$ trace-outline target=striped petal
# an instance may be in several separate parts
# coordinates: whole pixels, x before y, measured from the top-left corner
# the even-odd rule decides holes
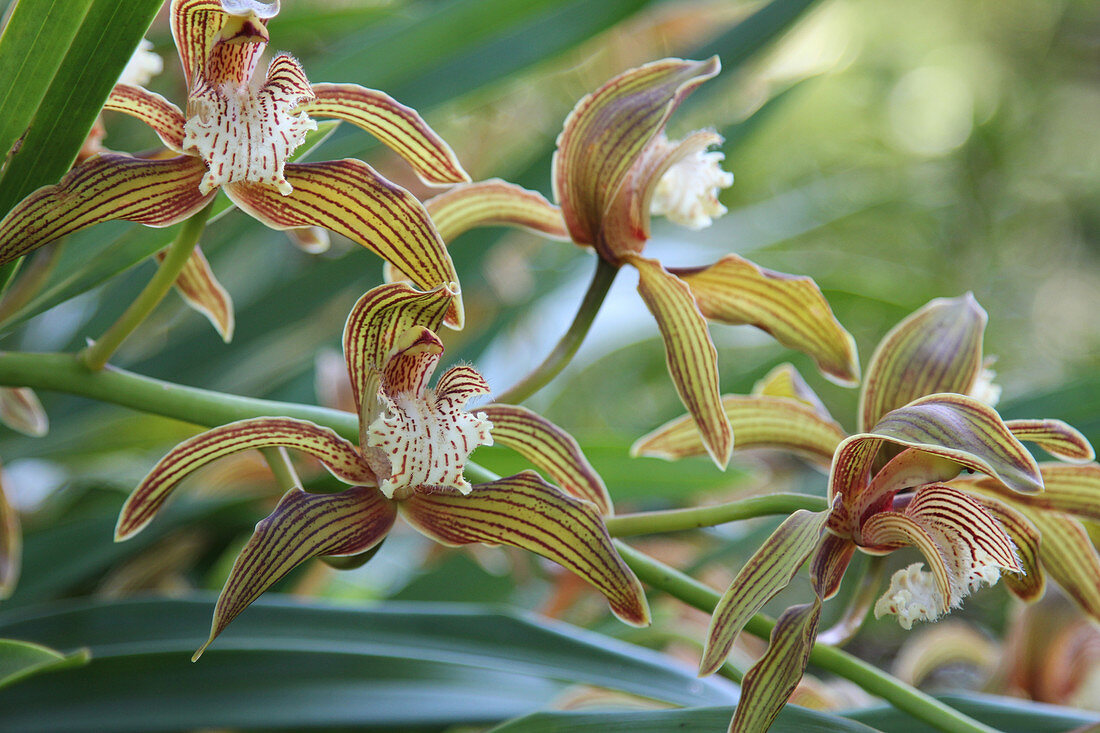
[[[32,389],[20,387],[0,387],[0,423],[18,432],[31,437],[43,437],[49,432],[49,420],[39,400]]]
[[[196,246],[181,271],[174,284],[176,289],[190,307],[202,314],[208,319],[226,343],[231,342],[235,323],[233,304],[229,294],[216,278],[200,247]],[[167,252],[163,250],[155,254],[158,262],[163,261]]]
[[[1034,511],[1023,507],[1022,511],[1040,533],[1039,556],[1044,568],[1053,580],[1095,620],[1100,622],[1100,558],[1083,525],[1071,516],[1054,512]]]
[[[631,168],[651,141],[663,128],[669,117],[684,98],[699,85],[719,72],[720,66],[717,56],[704,61],[666,59],[629,70],[610,80],[595,92],[582,98],[570,113],[558,138],[553,163],[553,189],[572,239],[580,245],[596,245],[605,215]]]
[[[171,5],[170,16],[171,30],[189,89],[197,79],[216,83],[227,81],[246,83],[250,80],[255,64],[267,41],[266,22],[279,12],[279,1],[263,2],[259,0],[174,0]],[[221,39],[237,42],[217,43]]]
[[[753,386],[752,394],[756,396],[764,396],[779,397],[797,400],[814,408],[820,415],[831,420],[833,419],[822,401],[791,364],[783,363],[774,368]]]
[[[584,455],[579,444],[569,433],[545,418],[522,406],[503,404],[492,404],[478,409],[492,422],[492,434],[495,441],[517,451],[537,468],[544,472],[565,492],[594,503],[603,516],[613,515],[613,507],[606,485]]]
[[[1086,437],[1067,423],[1056,419],[1026,419],[1005,421],[1006,426],[1017,439],[1034,443],[1053,456],[1062,460],[1075,463],[1089,462],[1095,459],[1095,451]]]
[[[22,540],[21,530],[18,515],[6,498],[3,484],[0,482],[0,600],[7,598],[13,592],[19,576],[21,564]]]
[[[1042,463],[1040,467],[1045,489],[1040,493],[1023,495],[1016,493],[988,478],[974,478],[960,479],[951,483],[962,489],[970,492],[1008,502],[1016,506],[1063,513],[1094,521],[1100,521],[1100,464],[1070,465],[1055,463]]]
[[[830,513],[826,511],[813,513],[800,509],[786,519],[760,547],[741,569],[714,609],[700,666],[700,675],[707,675],[717,670],[724,662],[738,635],[750,618],[791,581],[795,574],[819,543]]]
[[[470,180],[450,146],[430,128],[416,111],[399,103],[385,93],[353,84],[337,84],[324,83],[313,85],[314,100],[299,107],[309,116],[344,120],[366,130],[411,164],[422,182],[429,185],[449,185]]]
[[[124,540],[141,530],[149,522],[180,480],[199,468],[221,457],[249,449],[271,447],[288,447],[314,455],[337,479],[354,484],[375,484],[377,480],[354,446],[331,430],[303,420],[274,417],[260,417],[227,424],[202,433],[181,443],[160,460],[130,496],[122,508],[116,529],[116,540]]]
[[[717,365],[717,353],[709,334],[706,323],[686,285],[668,272],[657,261],[634,256],[629,260],[639,271],[639,292],[657,321],[664,341],[668,368],[681,399],[697,425],[707,452],[719,468],[724,469],[728,463],[734,440],[733,432],[719,395],[719,377]]]
[[[369,165],[354,159],[318,163],[286,164],[284,174],[294,191],[285,197],[269,187],[241,182],[226,185],[225,191],[235,204],[270,227],[281,230],[310,226],[320,226],[346,236],[371,250],[400,269],[421,289],[430,290],[438,286],[457,282],[458,278],[447,250],[422,205],[404,189],[381,177]],[[461,299],[456,293],[447,322],[455,328],[461,328],[463,319]]]
[[[822,601],[816,597],[812,603],[790,607],[781,615],[772,631],[767,651],[746,674],[741,684],[741,697],[729,728],[730,733],[754,733],[767,730],[782,709],[804,673],[816,636]]]
[[[904,514],[896,512],[882,512],[872,516],[864,523],[860,545],[866,549],[875,549],[881,554],[911,544],[923,555],[931,571],[930,575],[921,569],[921,563],[916,563],[894,574],[889,591],[875,604],[875,617],[888,614],[897,615],[900,625],[908,629],[916,619],[932,620],[948,612],[952,605],[953,590],[952,577],[944,558],[950,550],[939,545],[930,533],[917,522]]]
[[[770,333],[780,344],[810,355],[827,378],[846,386],[853,386],[859,382],[859,363],[854,339],[837,321],[816,283],[809,277],[792,276],[764,269],[736,255],[728,255],[709,267],[669,269],[689,285],[702,313],[707,319],[733,325],[751,325]]]
[[[357,486],[335,494],[311,494],[294,487],[282,497],[272,514],[257,523],[254,533],[237,557],[218,599],[209,638],[193,657],[194,662],[226,626],[267,589],[304,561],[319,556],[347,556],[363,553],[378,544],[390,530],[398,511],[376,488]]]
[[[722,399],[722,404],[736,438],[735,449],[767,448],[795,453],[827,469],[830,465],[836,447],[846,437],[842,428],[830,418],[803,402],[783,397],[726,395]],[[706,450],[698,429],[690,416],[683,416],[667,423],[635,442],[631,449],[631,454],[675,460],[686,457],[704,454]]]
[[[493,545],[504,544],[526,549],[558,563],[587,581],[605,595],[613,612],[626,623],[637,626],[649,624],[649,611],[640,582],[615,551],[598,511],[590,503],[570,497],[544,481],[534,472],[526,471],[515,476],[475,486],[470,494],[465,496],[454,490],[417,492],[401,504],[403,514],[411,524],[430,538],[448,545],[462,545],[477,542]]]
[[[859,430],[867,430],[887,413],[920,397],[935,393],[969,393],[982,368],[982,340],[988,316],[970,293],[960,297],[935,299],[905,319],[891,330],[879,344],[871,359],[861,393],[859,416]]]
[[[204,206],[214,194],[200,195],[198,185],[207,170],[200,160],[189,155],[163,160],[145,160],[117,154],[101,154],[91,158],[69,171],[58,184],[40,188],[22,201],[0,221],[0,264],[10,261],[60,237],[100,222],[122,219],[157,227],[168,226],[186,218]]]
[[[400,334],[421,326],[435,332],[439,329],[457,293],[457,283],[445,284],[425,293],[402,283],[393,283],[375,287],[362,296],[352,308],[345,325],[343,335],[343,350],[357,410],[362,404],[364,394],[376,395],[379,387],[379,376]]]
[[[185,119],[183,114],[177,106],[160,95],[138,86],[117,84],[112,90],[103,108],[104,110],[120,112],[132,116],[149,125],[167,147],[178,153],[183,153],[183,139]]]
[[[1014,544],[1022,572],[1018,574],[1007,574],[1003,576],[1006,586],[1018,597],[1029,602],[1039,599],[1043,594],[1045,587],[1045,575],[1040,564],[1040,544],[1041,540],[1038,530],[1022,513],[996,500],[978,498],[982,506],[997,522]]]
[[[827,600],[835,595],[839,590],[843,576],[854,554],[856,546],[851,540],[831,534],[826,534],[819,546],[810,565],[810,575],[816,593],[823,600]]]
[[[489,226],[511,226],[520,227],[556,239],[569,239],[560,210],[538,193],[495,178],[474,183],[461,184],[426,201],[425,206],[443,240],[449,244],[457,237],[470,229]]]

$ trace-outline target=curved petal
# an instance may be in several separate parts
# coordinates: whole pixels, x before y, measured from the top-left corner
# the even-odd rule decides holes
[[[262,417],[239,421],[218,427],[195,436],[178,445],[158,462],[127,500],[121,511],[116,529],[116,540],[126,539],[142,529],[151,519],[179,481],[197,469],[218,458],[247,449],[271,447],[288,447],[314,455],[337,479],[354,484],[373,484],[378,481],[352,444],[328,429],[303,420],[275,417]]]
[[[887,413],[916,399],[934,393],[968,393],[982,369],[982,342],[987,315],[970,293],[957,298],[942,298],[933,300],[895,326],[880,342],[869,363],[861,394],[859,413],[859,430],[867,430]]]
[[[190,307],[207,317],[224,341],[228,344],[232,339],[235,322],[233,304],[230,296],[215,276],[200,247],[196,246],[181,271],[174,284],[177,290]],[[162,250],[156,254],[158,262],[163,261],[167,251]]]
[[[919,523],[926,530],[952,540],[950,544],[957,550],[951,556],[956,565],[952,569],[956,580],[972,589],[985,579],[975,574],[983,569],[977,566],[983,563],[1018,573],[1022,570],[1015,546],[996,519],[977,501],[961,491],[945,485],[937,484],[919,488],[905,510],[905,514]],[[969,564],[962,559],[965,554],[958,551],[961,540],[972,559]],[[940,540],[941,547],[949,543],[945,540]]]
[[[924,609],[924,616],[935,618],[948,612],[957,600],[954,579],[945,561],[950,550],[941,546],[928,531],[912,518],[897,512],[882,512],[872,516],[864,523],[859,544],[867,549],[882,552],[888,552],[906,545],[914,545],[924,557],[931,571],[936,591],[930,600],[935,607]],[[901,615],[902,608],[888,608],[880,613],[880,605],[886,599],[882,598],[876,606],[876,618],[886,612],[898,614],[904,627],[906,621],[911,625],[912,620]]]
[[[21,564],[22,540],[21,530],[18,515],[6,498],[3,486],[0,482],[0,600],[7,598],[13,592],[19,576]]]
[[[469,400],[478,396],[488,395],[491,390],[486,380],[475,368],[469,365],[458,365],[450,368],[441,375],[435,388],[437,400],[449,402],[457,408],[464,408]]]
[[[1006,586],[1020,599],[1028,602],[1036,600],[1042,596],[1045,588],[1045,576],[1040,563],[1040,544],[1041,540],[1038,530],[1023,514],[996,500],[983,499],[979,501],[984,508],[997,522],[1012,541],[1022,570],[1019,574],[1010,573],[1003,576]]]
[[[1024,420],[1009,420],[1004,423],[1017,439],[1035,443],[1056,458],[1075,463],[1089,462],[1095,459],[1095,451],[1086,437],[1067,423],[1056,419],[1026,419]]]
[[[839,590],[842,579],[854,553],[856,546],[851,540],[831,534],[826,534],[812,560],[810,570],[810,575],[816,593],[823,601],[835,596]]]
[[[1030,453],[1010,432],[994,409],[975,399],[958,394],[936,394],[919,399],[882,417],[870,432],[873,436],[888,438],[893,442],[954,460],[967,467],[996,477],[1013,490],[1026,493],[1042,491],[1043,483],[1039,468]]]
[[[785,520],[763,543],[741,569],[714,609],[710,624],[700,665],[700,676],[712,673],[723,664],[738,635],[750,618],[781,590],[786,587],[819,542],[830,514],[829,510],[813,513],[799,509]]]
[[[1095,620],[1100,621],[1100,556],[1081,523],[1068,515],[1051,512],[1036,511],[1023,508],[1023,512],[1040,533],[1039,556],[1043,567],[1058,584]]]
[[[782,345],[802,352],[812,357],[823,374],[833,381],[845,386],[855,386],[859,380],[859,362],[854,339],[838,322],[816,283],[809,277],[793,276],[764,269],[737,255],[727,255],[710,267],[670,268],[670,272],[688,284],[704,316],[708,319],[732,325],[752,325],[769,333]]]
[[[665,345],[668,369],[681,399],[698,426],[706,450],[718,467],[724,469],[728,463],[734,441],[733,432],[719,395],[719,379],[716,351],[703,318],[687,286],[664,269],[658,261],[633,256],[629,260],[639,271],[639,291],[658,323]]]
[[[492,424],[492,434],[495,441],[517,451],[537,468],[547,473],[554,482],[569,494],[593,502],[604,517],[614,514],[611,498],[602,479],[584,455],[579,444],[569,433],[545,418],[522,406],[503,404],[491,404],[480,409]]]
[[[754,385],[752,392],[753,396],[762,396],[781,397],[796,400],[812,407],[817,413],[831,421],[832,417],[822,401],[802,377],[791,363],[779,364]]]
[[[564,494],[530,470],[514,476],[474,487],[472,493],[463,496],[456,490],[417,492],[401,504],[402,513],[411,524],[430,538],[448,545],[460,545],[478,542],[494,545],[505,544],[529,550],[556,562],[585,579],[605,595],[613,612],[626,623],[637,626],[649,624],[649,611],[640,583],[616,552],[600,516],[593,505]]]
[[[870,512],[890,507],[895,494],[899,491],[932,483],[938,483],[952,479],[958,475],[960,468],[958,463],[940,456],[913,448],[906,448],[893,457],[875,473],[867,488],[848,493],[843,514],[849,520],[859,521]],[[854,531],[854,527],[850,524],[847,529]]]
[[[22,201],[0,221],[0,264],[13,260],[46,243],[99,222],[122,219],[157,227],[168,226],[186,218],[204,206],[214,194],[200,195],[198,186],[206,170],[200,159],[190,156],[181,156],[165,160],[150,160],[109,153],[94,156],[68,172],[58,184],[40,188]]]
[[[265,26],[267,21],[279,12],[279,0],[264,2],[257,0],[176,0],[171,4],[170,17],[171,30],[189,89],[198,79],[216,83],[227,81],[247,83],[268,38]],[[217,43],[230,21],[235,21],[234,35],[236,43]]]
[[[362,411],[364,394],[375,395],[380,387],[380,375],[401,334],[419,327],[438,331],[457,293],[457,283],[444,284],[428,292],[422,292],[402,283],[390,283],[373,288],[362,296],[353,307],[345,324],[343,335],[343,349],[356,409]]]
[[[30,437],[43,437],[48,433],[49,427],[48,417],[34,391],[29,388],[21,387],[0,387],[0,422],[11,429]]]
[[[445,243],[450,243],[461,234],[473,228],[491,226],[512,226],[524,228],[551,238],[567,240],[569,236],[565,228],[560,209],[549,202],[538,192],[528,190],[498,178],[458,185],[445,192],[425,201],[425,206]]]
[[[182,153],[185,117],[177,106],[160,95],[140,87],[123,84],[117,84],[112,90],[103,108],[106,111],[116,111],[135,117],[151,127],[165,145],[177,153]]]
[[[458,281],[454,266],[444,245],[420,202],[404,189],[378,175],[370,166],[353,158],[339,161],[286,164],[284,174],[294,191],[285,197],[267,187],[240,182],[225,186],[226,193],[238,206],[270,227],[281,230],[310,226],[320,226],[346,236],[368,248],[406,273],[415,285],[426,290]],[[447,323],[460,329],[463,321],[461,298],[456,293]]]
[[[772,631],[767,651],[746,674],[741,684],[741,697],[729,728],[730,732],[749,733],[767,730],[780,712],[803,675],[816,637],[821,608],[821,599],[815,598],[812,603],[790,607],[781,615]]]
[[[272,514],[257,523],[254,533],[238,555],[217,601],[209,638],[191,659],[196,661],[218,634],[252,602],[268,588],[304,561],[317,556],[347,556],[365,552],[382,540],[393,525],[398,510],[376,488],[357,486],[335,494],[311,494],[294,487],[282,497]]]
[[[438,364],[444,349],[442,342],[434,332],[421,325],[398,335],[398,340],[388,356],[382,370],[381,379],[383,392],[392,397],[404,393],[423,400],[429,382]]]
[[[829,468],[836,447],[847,436],[839,425],[803,402],[781,397],[727,395],[722,398],[722,404],[736,438],[735,449],[768,448],[795,453],[825,468]],[[705,447],[698,429],[690,416],[683,416],[667,423],[635,442],[631,448],[631,454],[675,460],[685,457],[705,454]]]
[[[1100,521],[1100,464],[1070,465],[1055,463],[1042,463],[1040,467],[1045,489],[1040,493],[1023,495],[1012,491],[993,480],[984,477],[959,479],[951,483],[963,490],[997,499],[1018,506],[1064,513],[1095,521]]]
[[[674,110],[689,93],[721,70],[718,57],[702,61],[666,59],[626,71],[607,82],[595,92],[581,99],[567,118],[558,139],[553,161],[553,188],[571,237],[578,244],[595,246],[607,208],[617,194],[630,169],[652,139],[659,133]]]
[[[312,117],[335,118],[349,122],[367,131],[411,164],[422,182],[429,185],[449,185],[470,180],[450,146],[436,133],[427,124],[415,110],[399,103],[385,93],[353,84],[313,84],[314,101],[301,105],[300,109]]]
[[[308,254],[320,254],[328,251],[330,247],[330,240],[327,230],[316,226],[296,228],[286,230],[288,237],[296,247]]]

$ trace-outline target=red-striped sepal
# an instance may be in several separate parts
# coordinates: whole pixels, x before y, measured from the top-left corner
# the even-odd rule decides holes
[[[567,431],[522,405],[492,404],[478,409],[492,422],[492,434],[495,441],[517,451],[537,468],[545,472],[566,493],[592,502],[605,517],[613,514],[612,502],[605,483],[584,455],[579,444]]]
[[[626,623],[637,626],[649,624],[649,611],[640,582],[615,551],[599,513],[592,504],[569,496],[544,481],[534,472],[526,471],[514,476],[475,486],[470,494],[464,495],[453,489],[418,491],[401,504],[402,513],[411,524],[430,538],[448,545],[460,545],[478,542],[492,545],[505,544],[528,550],[554,561],[586,580],[605,595],[613,612]]]
[[[117,84],[112,90],[103,108],[106,111],[117,111],[134,117],[151,127],[165,145],[177,153],[183,153],[183,140],[185,119],[183,114],[177,106],[160,95],[140,87],[123,84]]]
[[[854,339],[838,322],[816,283],[809,277],[788,275],[764,269],[736,255],[728,255],[709,267],[687,268],[670,268],[670,272],[688,284],[702,313],[707,319],[733,325],[751,325],[770,333],[780,344],[810,355],[826,378],[846,386],[853,386],[859,382],[859,362]]]
[[[258,523],[252,536],[238,555],[217,601],[209,638],[195,654],[192,661],[197,660],[213,640],[253,601],[268,588],[306,560],[319,556],[349,556],[366,552],[382,540],[393,525],[398,509],[375,488],[356,486],[335,494],[310,494],[298,488],[291,489],[282,497],[272,514]]]
[[[819,543],[830,513],[826,511],[813,513],[800,509],[786,519],[764,542],[742,568],[716,606],[712,616],[700,665],[700,675],[712,674],[723,664],[738,635],[751,617],[762,608],[764,604],[789,584],[795,574]]]
[[[316,163],[286,164],[283,174],[294,190],[286,196],[267,186],[242,182],[225,185],[224,190],[235,204],[270,227],[281,230],[312,226],[320,226],[348,237],[371,250],[400,269],[421,289],[428,290],[459,281],[450,256],[421,203],[407,191],[377,174],[369,165],[354,159]],[[461,296],[456,293],[447,320],[448,325],[461,329],[463,319]]]
[[[180,156],[163,160],[138,159],[125,155],[105,153],[93,157],[69,171],[58,184],[42,187],[25,198],[0,221],[0,264],[13,260],[53,240],[97,223],[121,219],[156,227],[164,227],[185,219],[203,207],[214,196],[200,194],[198,187],[206,171],[201,159],[191,156]]]
[[[1095,459],[1095,452],[1091,444],[1083,434],[1063,421],[1055,419],[1023,419],[1006,421],[1006,426],[1017,439],[1034,443],[1051,455],[1061,460],[1073,463],[1085,463]]]
[[[331,430],[307,421],[280,417],[262,417],[239,421],[218,427],[195,436],[178,445],[158,462],[130,496],[122,508],[116,529],[116,540],[124,540],[139,531],[149,522],[180,480],[199,468],[217,459],[243,450],[273,447],[287,447],[313,455],[337,478],[350,484],[376,484],[378,479],[363,460],[354,445]]]
[[[682,401],[698,427],[705,448],[716,465],[723,469],[727,466],[734,443],[734,434],[720,397],[717,352],[708,332],[707,325],[687,285],[666,270],[655,260],[633,256],[628,259],[639,271],[639,292],[657,321],[664,341],[668,369]]]
[[[196,246],[174,282],[177,291],[189,306],[206,317],[227,344],[232,340],[235,322],[233,303],[229,294],[216,278],[200,247]],[[165,258],[167,251],[163,250],[155,254],[158,262]]]
[[[385,93],[353,84],[320,83],[312,85],[314,99],[298,108],[312,117],[342,119],[367,131],[411,164],[421,181],[429,185],[449,185],[470,180],[450,146],[430,127],[415,110],[399,103]]]

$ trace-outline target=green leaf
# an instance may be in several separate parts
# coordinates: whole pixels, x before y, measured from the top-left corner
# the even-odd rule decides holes
[[[8,159],[0,181],[0,212],[4,212],[37,187],[56,182],[69,168],[117,78],[163,2],[159,0],[132,0],[122,4],[114,0],[24,0],[19,3],[0,41],[0,107],[5,110],[5,119],[0,121],[0,150]],[[16,154],[9,152],[20,141]]]
[[[491,733],[556,733],[567,730],[573,733],[665,733],[671,730],[700,731],[721,731],[728,725],[733,713],[733,708],[699,708],[637,712],[542,712],[533,714],[492,729]],[[872,733],[874,729],[839,716],[795,706],[786,706],[769,729],[770,733]]]
[[[0,639],[0,688],[6,687],[19,681],[40,673],[80,666],[87,663],[91,657],[87,649],[80,649],[69,654],[63,654],[47,647],[29,642],[9,639]]]
[[[27,682],[11,693],[0,692],[5,725],[22,731],[67,730],[155,731],[213,727],[288,728],[365,725],[384,730],[499,721],[538,709],[561,690],[561,682],[592,684],[682,705],[730,705],[735,697],[734,688],[723,680],[697,680],[691,670],[659,654],[579,629],[507,611],[450,604],[390,604],[366,610],[271,598],[261,599],[228,629],[197,665],[188,661],[192,650],[206,637],[213,596],[205,595],[179,600],[88,602],[0,615],[0,634],[31,639],[64,649],[82,643],[92,648],[93,661],[86,667]]]
[[[989,695],[970,694],[966,695],[943,695],[938,698],[955,709],[1005,733],[1055,733],[1100,724],[1100,714],[1058,706]],[[845,712],[846,716],[866,723],[886,733],[935,733],[938,729],[920,721],[895,708],[882,706],[863,710]]]

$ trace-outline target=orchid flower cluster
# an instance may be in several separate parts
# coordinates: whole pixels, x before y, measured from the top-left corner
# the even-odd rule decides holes
[[[710,323],[753,326],[812,359],[824,377],[847,387],[861,383],[857,349],[812,278],[769,271],[732,253],[707,266],[670,266],[644,255],[653,215],[698,230],[726,212],[718,198],[734,177],[722,168],[721,135],[706,129],[671,141],[665,127],[687,95],[720,72],[719,60],[664,59],[625,71],[580,100],[565,120],[551,166],[554,202],[502,179],[472,182],[449,145],[414,111],[381,92],[350,84],[310,83],[297,59],[280,52],[259,72],[278,0],[171,0],[171,29],[189,93],[183,109],[138,85],[118,83],[103,109],[134,116],[154,129],[165,149],[147,157],[102,151],[81,161],[59,183],[36,190],[0,219],[0,265],[97,222],[121,219],[156,227],[199,221],[220,190],[237,207],[272,229],[303,233],[317,227],[346,236],[384,259],[386,281],[360,297],[344,323],[342,350],[359,431],[349,436],[306,420],[271,413],[217,425],[177,445],[152,468],[123,505],[115,539],[129,539],[150,523],[183,479],[213,461],[247,450],[289,449],[317,460],[344,488],[331,494],[289,486],[240,551],[218,598],[209,637],[195,658],[260,594],[312,558],[371,558],[401,516],[420,533],[443,545],[489,544],[517,547],[557,563],[603,594],[613,614],[629,625],[647,625],[651,616],[641,583],[612,540],[615,512],[607,486],[567,430],[519,404],[525,393],[470,407],[493,391],[473,365],[452,365],[431,383],[444,354],[443,328],[461,329],[466,321],[458,275],[447,246],[468,229],[513,225],[593,251],[605,286],[626,265],[637,271],[639,294],[662,336],[669,375],[687,413],[637,441],[631,453],[674,460],[704,454],[724,470],[734,450],[769,448],[797,454],[827,471],[827,509],[790,514],[744,566],[714,610],[700,667],[704,675],[721,668],[745,624],[808,563],[814,598],[785,612],[774,628],[769,649],[745,677],[731,731],[758,731],[770,725],[800,679],[814,645],[823,602],[835,596],[856,551],[881,557],[912,546],[924,559],[897,571],[872,606],[876,616],[895,616],[903,628],[942,617],[981,587],[1002,581],[1024,601],[1040,598],[1048,574],[1092,617],[1100,620],[1100,559],[1079,519],[1100,520],[1100,467],[1086,438],[1059,420],[1005,420],[998,414],[982,345],[987,316],[972,296],[934,300],[899,324],[880,342],[861,385],[857,431],[849,436],[790,364],[773,370],[750,395],[722,395]],[[340,120],[368,131],[410,164],[424,184],[448,189],[424,203],[359,160],[298,163],[293,158],[322,117]],[[233,308],[195,242],[183,239],[185,251],[168,279],[230,339]],[[32,391],[0,390],[0,418],[30,434],[44,434],[48,423]],[[494,443],[516,450],[532,468],[511,476],[485,479],[470,454]],[[6,530],[0,549],[0,590],[14,584],[15,529]],[[1034,443],[1059,461],[1037,463],[1022,442]],[[0,530],[14,517],[0,492]]]

